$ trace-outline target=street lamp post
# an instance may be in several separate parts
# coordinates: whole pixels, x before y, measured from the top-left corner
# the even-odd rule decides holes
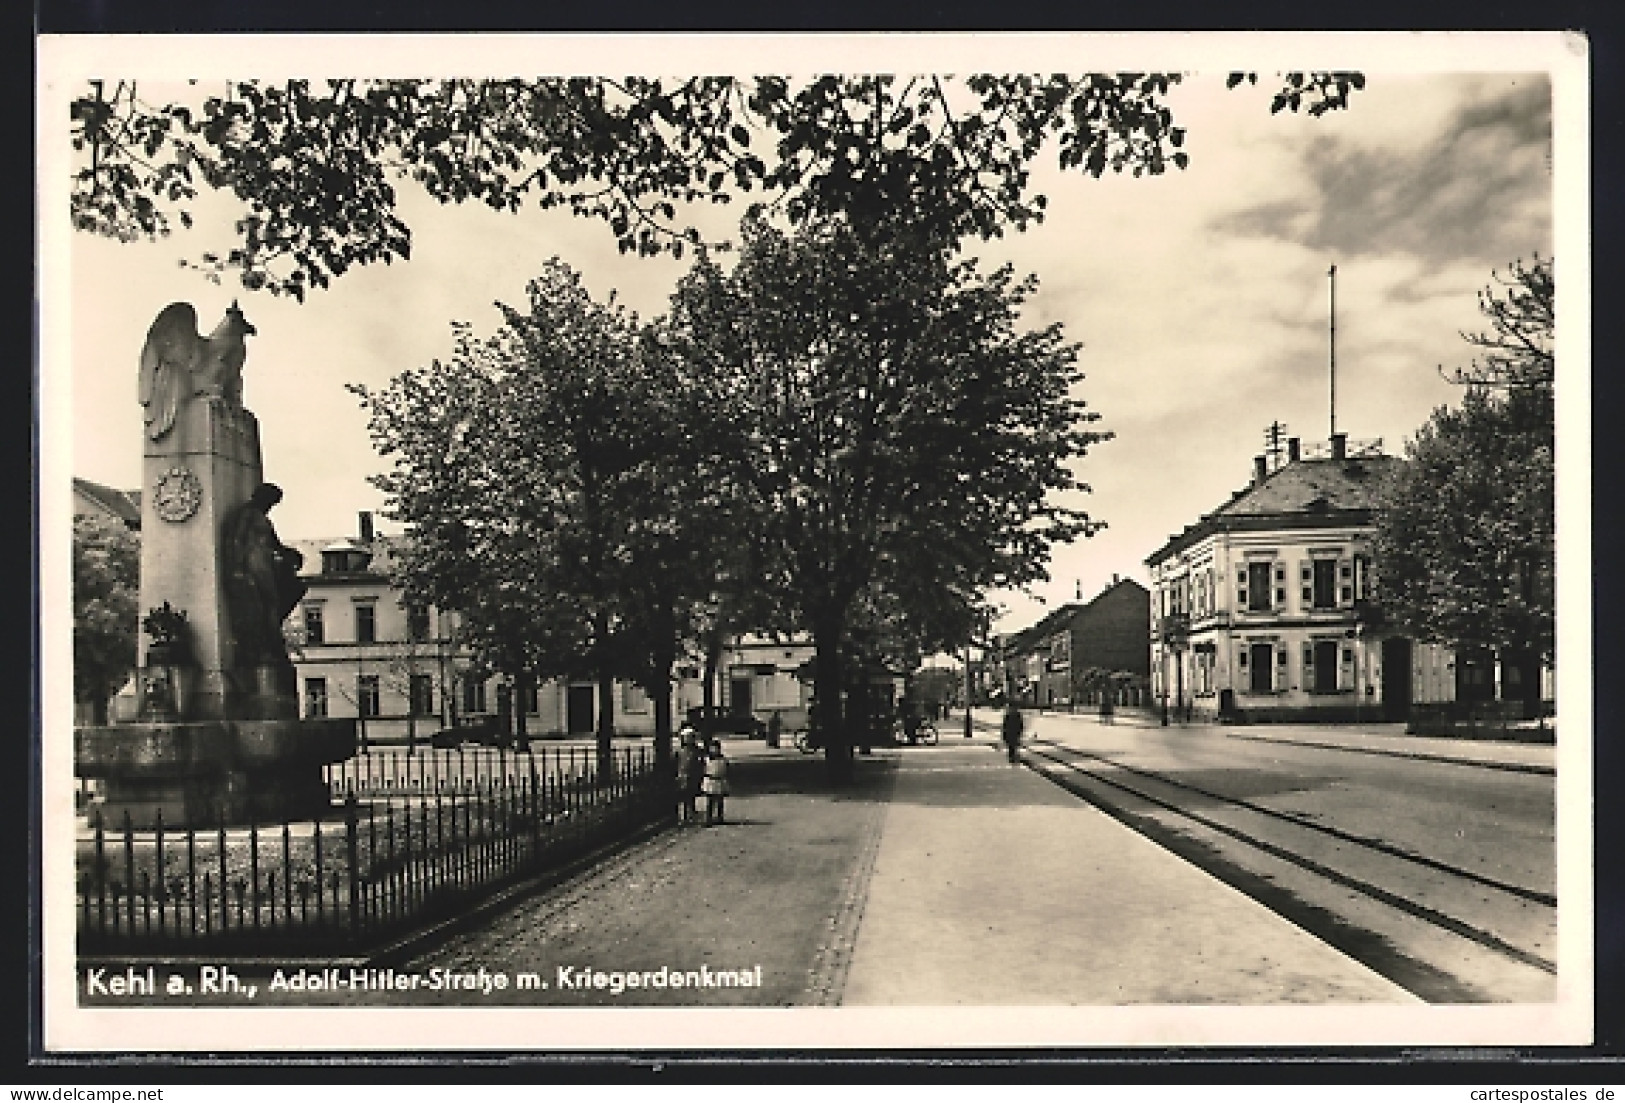
[[[967,644],[965,654],[964,698],[965,710],[963,733],[964,738],[969,739],[973,737],[972,717],[971,712],[973,701],[972,653],[971,646]]]

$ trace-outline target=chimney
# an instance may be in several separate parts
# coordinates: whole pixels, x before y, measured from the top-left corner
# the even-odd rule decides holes
[[[1331,458],[1335,460],[1341,460],[1346,458],[1346,433],[1333,433],[1330,438]]]
[[[1268,473],[1267,466],[1267,460],[1265,456],[1261,455],[1254,457],[1254,472],[1253,483],[1255,486],[1263,483],[1267,477]]]
[[[371,545],[374,541],[373,514],[369,511],[360,511],[358,516],[359,526],[359,538],[362,543]]]
[[[1288,462],[1297,462],[1300,458],[1300,439],[1296,437],[1292,437],[1287,440],[1288,452]]]
[[[1112,579],[1112,585],[1114,586],[1118,584],[1120,580],[1119,574],[1113,572]]]

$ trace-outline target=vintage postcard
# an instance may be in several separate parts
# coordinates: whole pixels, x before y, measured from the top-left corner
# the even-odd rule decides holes
[[[1549,33],[47,36],[37,43],[44,1047],[50,1052],[684,1052],[1342,1046],[1545,1047],[1593,1040],[1588,49],[1583,35]]]

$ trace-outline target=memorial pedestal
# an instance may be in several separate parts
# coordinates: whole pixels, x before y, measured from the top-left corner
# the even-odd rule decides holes
[[[330,794],[322,776],[322,766],[349,758],[355,748],[355,721],[349,719],[148,722],[81,728],[75,731],[76,774],[102,781],[104,799],[98,809],[108,829],[120,828],[127,813],[135,829],[151,829],[161,815],[164,826],[208,827],[220,822],[233,824],[314,818],[330,807]]]

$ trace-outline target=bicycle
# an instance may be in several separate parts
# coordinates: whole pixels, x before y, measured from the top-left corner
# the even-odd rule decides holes
[[[895,722],[895,740],[901,744],[933,746],[939,742],[940,734],[935,723],[928,718],[920,718],[915,724],[913,735],[909,734],[906,724],[900,719]]]

